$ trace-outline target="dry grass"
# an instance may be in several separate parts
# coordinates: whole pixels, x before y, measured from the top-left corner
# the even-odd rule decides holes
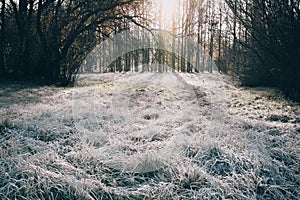
[[[6,102],[1,104],[0,111],[4,116],[0,125],[0,199],[299,199],[300,189],[299,173],[300,165],[300,142],[299,133],[291,115],[289,122],[273,121],[261,118],[255,113],[249,113],[250,119],[243,115],[245,111],[242,106],[232,107],[223,124],[211,120],[212,101],[209,94],[204,90],[207,86],[197,79],[210,79],[204,75],[182,75],[182,79],[187,81],[186,86],[172,76],[165,75],[154,80],[155,84],[151,85],[142,80],[136,85],[130,82],[136,75],[114,75],[110,78],[105,74],[105,82],[79,87],[80,94],[88,94],[92,91],[100,91],[97,95],[102,98],[93,106],[104,109],[99,113],[91,115],[83,110],[77,111],[83,115],[72,115],[72,93],[74,89],[36,88],[27,88],[14,92],[19,86],[14,86],[9,93],[0,97],[10,101],[34,91],[41,95],[37,95],[38,101],[23,103],[19,100],[12,103]],[[241,104],[259,96],[266,98],[260,91],[251,96],[252,92],[245,91],[241,95]],[[286,104],[284,100],[257,101],[263,106]],[[227,93],[238,93],[239,89],[226,82]],[[118,78],[124,83],[131,83],[130,87],[116,87]],[[238,101],[238,97],[228,97],[225,102]],[[298,111],[298,105],[289,105],[291,110]],[[116,111],[112,105],[111,101],[119,106]],[[119,100],[126,98],[127,103],[120,103]],[[233,116],[229,113],[240,113]],[[192,86],[198,84],[197,88]]]

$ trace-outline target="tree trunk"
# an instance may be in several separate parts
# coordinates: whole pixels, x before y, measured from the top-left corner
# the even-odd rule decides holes
[[[222,4],[220,2],[219,7],[219,25],[218,46],[218,67],[219,71],[225,72],[224,68],[222,60],[224,60],[221,57],[222,41],[222,22],[223,24],[222,19],[223,21],[222,16],[222,7],[221,9]]]
[[[175,45],[176,47],[175,38],[175,20],[173,17],[172,22],[172,47],[171,62],[172,72],[175,72],[176,62],[175,47],[176,49]]]
[[[5,72],[5,62],[4,57],[5,39],[5,24],[6,26],[5,17],[5,0],[1,0],[1,9],[0,18],[1,22],[0,31],[0,76],[4,76]]]
[[[134,71],[137,72],[138,72],[139,68],[138,70],[139,60],[139,52],[140,51],[136,50],[134,52]]]
[[[199,12],[198,19],[197,35],[197,43],[196,58],[196,64],[195,68],[196,67],[195,71],[199,73],[200,71],[200,50],[201,40],[200,42],[201,36],[200,37],[201,31],[201,27],[200,14]]]

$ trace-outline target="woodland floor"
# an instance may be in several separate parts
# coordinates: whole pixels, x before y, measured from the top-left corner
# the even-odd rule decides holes
[[[300,199],[300,105],[284,98],[278,90],[269,88],[239,88],[226,76],[216,74],[138,73],[118,74],[85,75],[80,77],[74,88],[39,87],[32,85],[17,83],[0,83],[0,199]]]

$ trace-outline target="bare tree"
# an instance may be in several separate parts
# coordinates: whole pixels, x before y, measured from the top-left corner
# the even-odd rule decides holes
[[[0,76],[4,74],[5,72],[5,65],[4,56],[5,38],[5,24],[6,26],[5,17],[5,11],[6,5],[5,0],[1,0],[1,1],[0,20],[1,20],[0,23]]]

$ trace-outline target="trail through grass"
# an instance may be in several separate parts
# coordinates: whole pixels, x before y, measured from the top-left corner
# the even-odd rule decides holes
[[[74,88],[37,87],[19,84],[0,84],[0,199],[7,199],[299,199],[300,187],[299,168],[300,154],[300,108],[299,104],[284,99],[276,90],[267,88],[238,88],[225,76],[210,74],[180,74],[168,73],[162,74],[154,73],[132,74],[119,74],[86,75],[79,80]]]

